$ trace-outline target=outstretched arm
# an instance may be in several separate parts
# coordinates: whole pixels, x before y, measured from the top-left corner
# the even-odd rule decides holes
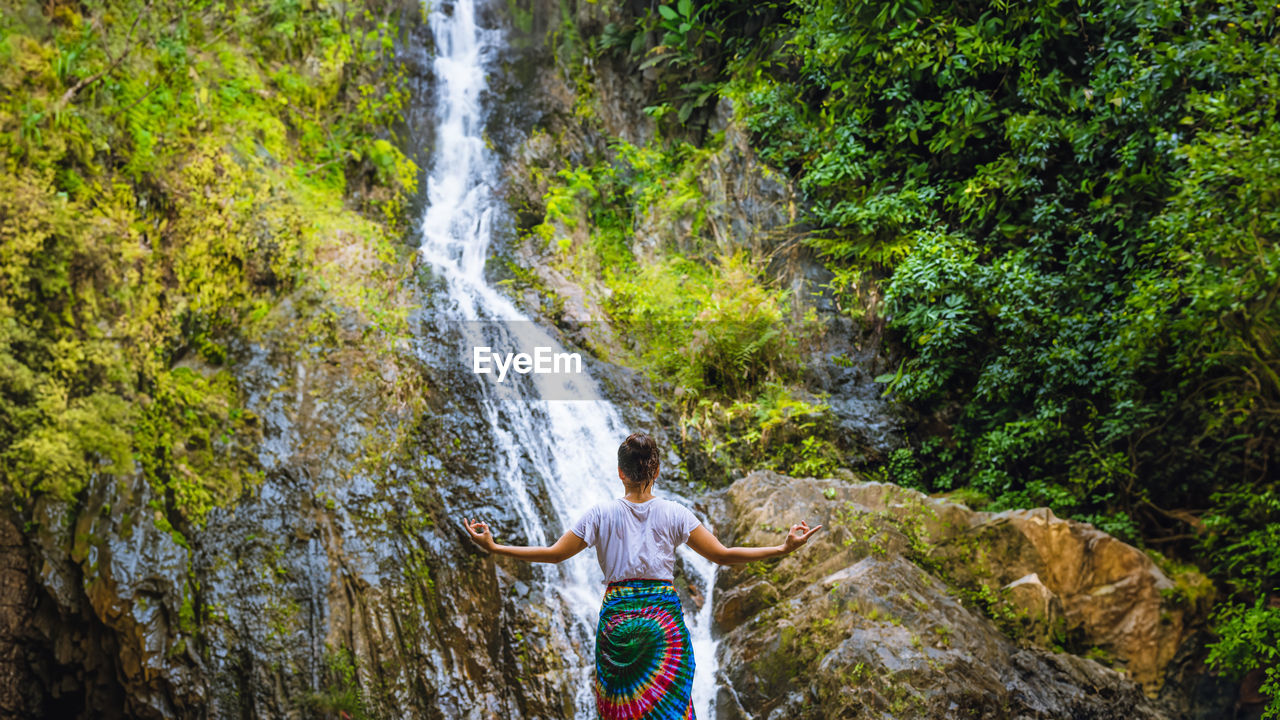
[[[805,521],[792,527],[783,545],[766,547],[738,547],[726,548],[720,542],[704,525],[700,525],[689,535],[688,544],[692,549],[713,562],[724,565],[739,564],[776,557],[788,554],[804,544],[810,536],[819,530],[822,526],[818,525],[810,529]]]
[[[495,542],[487,524],[476,520],[466,519],[464,524],[471,539],[478,546],[494,554],[505,555],[532,562],[558,563],[571,557],[587,547],[586,543],[571,531],[566,531],[556,543],[549,547],[533,547],[500,545]]]

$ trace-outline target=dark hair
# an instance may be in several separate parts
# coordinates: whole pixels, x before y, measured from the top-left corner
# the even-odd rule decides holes
[[[633,433],[618,447],[618,466],[628,485],[643,485],[656,478],[659,468],[659,450],[656,441],[650,436],[644,433]]]

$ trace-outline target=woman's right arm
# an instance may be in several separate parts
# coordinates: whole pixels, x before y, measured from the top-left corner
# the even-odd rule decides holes
[[[724,565],[739,564],[776,557],[788,554],[804,544],[810,536],[820,529],[821,524],[810,529],[804,521],[792,527],[783,545],[764,547],[738,547],[726,548],[704,525],[700,525],[691,532],[687,542],[691,548],[712,562]]]
[[[530,562],[559,563],[575,555],[588,546],[579,536],[567,530],[556,543],[548,547],[534,546],[530,547],[501,545],[494,541],[489,526],[483,522],[466,519],[464,524],[472,540],[475,544],[491,553],[513,557]]]

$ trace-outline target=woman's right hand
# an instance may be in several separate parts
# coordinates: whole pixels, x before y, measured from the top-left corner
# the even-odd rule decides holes
[[[792,526],[783,546],[786,553],[791,553],[802,545],[807,542],[808,538],[821,529],[822,525],[818,525],[812,528],[807,527],[807,522],[803,521],[796,525]]]
[[[464,524],[472,541],[481,548],[492,553],[496,544],[492,536],[488,525],[477,520],[465,519]]]

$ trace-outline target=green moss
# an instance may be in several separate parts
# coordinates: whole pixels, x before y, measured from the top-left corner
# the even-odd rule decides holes
[[[345,717],[351,720],[373,720],[376,716],[360,683],[356,658],[353,652],[344,646],[334,648],[326,644],[322,685],[321,690],[305,695],[300,703],[308,712],[325,717]]]
[[[4,13],[0,45],[9,61],[0,71],[0,163],[0,394],[0,478],[21,501],[43,493],[69,499],[79,494],[90,474],[142,472],[162,500],[161,529],[183,536],[172,524],[199,526],[209,509],[232,502],[261,478],[253,460],[259,429],[229,368],[234,339],[256,340],[292,321],[274,309],[287,294],[365,314],[380,332],[403,328],[402,316],[384,300],[403,198],[414,190],[416,169],[382,134],[406,98],[395,65],[387,65],[394,25],[367,19],[330,3],[223,6],[192,14],[174,6],[127,2],[109,10],[86,8],[87,16],[54,4],[39,12]],[[359,212],[346,209],[345,195],[361,189]],[[306,322],[290,330],[295,336],[319,330]]]
[[[978,489],[970,487],[963,487],[950,492],[939,494],[937,497],[951,501],[965,506],[973,510],[980,511],[984,510],[991,502],[990,498]]]
[[[1116,659],[1110,651],[1098,646],[1090,646],[1084,653],[1084,657],[1093,660],[1109,667],[1115,664]]]
[[[987,617],[1004,635],[1016,641],[1024,640],[1028,624],[1025,612],[1013,606],[1007,598],[1007,592],[1000,588],[996,588],[984,582],[978,582],[974,585],[952,586],[954,590],[963,604]]]
[[[197,620],[193,597],[193,593],[188,585],[184,590],[182,601],[179,611],[179,621],[178,626],[180,631],[187,634],[191,634],[195,632],[197,628],[196,624]]]
[[[1162,591],[1162,596],[1195,614],[1205,615],[1218,595],[1211,580],[1195,566],[1172,559],[1152,549],[1147,549],[1146,553],[1173,583],[1175,587]]]

